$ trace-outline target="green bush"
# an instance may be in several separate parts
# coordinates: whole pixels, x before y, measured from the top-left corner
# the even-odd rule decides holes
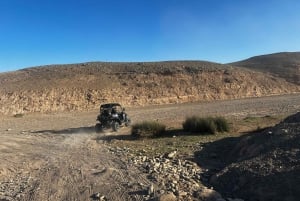
[[[145,122],[138,123],[133,125],[132,127],[131,134],[136,137],[158,137],[163,135],[163,132],[164,134],[166,130],[166,126],[165,125],[155,121],[143,121]]]
[[[216,125],[218,133],[219,132],[227,132],[231,129],[229,129],[229,125],[227,121],[224,117],[216,117],[215,119],[214,117],[214,122]]]
[[[225,118],[221,117],[211,118],[213,117],[209,117],[201,118],[203,117],[191,116],[193,117],[188,117],[183,124],[183,128],[185,131],[198,133],[205,134],[214,134],[217,132],[225,132],[229,131],[229,125]]]

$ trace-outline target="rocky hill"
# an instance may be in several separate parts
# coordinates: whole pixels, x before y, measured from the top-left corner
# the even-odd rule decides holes
[[[111,63],[99,62],[63,65],[56,65],[36,67],[10,72],[0,74],[0,114],[11,114],[35,112],[51,112],[85,110],[89,110],[98,108],[100,104],[107,102],[119,102],[126,106],[179,103],[198,101],[205,101],[223,99],[233,99],[251,97],[255,97],[300,92],[300,85],[295,83],[288,82],[287,80],[260,72],[215,63],[200,61],[174,61],[170,62],[124,63]]]
[[[278,201],[299,200],[300,194],[299,187],[300,189],[300,143],[299,139],[300,133],[300,112],[299,112],[287,118],[276,126],[257,133],[241,136],[240,139],[231,139],[231,144],[229,139],[225,142],[214,143],[220,152],[216,154],[221,156],[223,166],[220,171],[210,178],[210,183],[216,190],[229,197],[238,197],[248,201],[252,201],[261,200],[261,201],[270,200]]]
[[[236,63],[231,63],[231,65],[244,67],[248,68],[252,70],[257,70],[263,72],[269,73],[274,76],[283,78],[287,80],[288,81],[298,84],[300,84],[300,52],[281,52],[283,53],[278,53],[259,56],[252,57],[248,59],[242,61],[234,62]]]

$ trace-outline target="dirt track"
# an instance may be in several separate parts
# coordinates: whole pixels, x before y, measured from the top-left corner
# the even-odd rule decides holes
[[[0,132],[0,200],[93,200],[93,195],[99,193],[100,198],[103,194],[107,200],[144,200],[143,193],[140,193],[152,184],[138,169],[126,163],[126,160],[110,153],[108,146],[104,141],[95,141],[102,135],[113,135],[109,133],[99,135],[92,132],[97,112],[93,112],[49,114],[36,114],[26,115],[22,118],[8,117],[1,117]],[[250,115],[260,116],[278,114],[289,114],[300,110],[300,94],[296,95],[272,97],[227,101],[219,101],[208,103],[199,103],[137,108],[129,108],[128,112],[131,116],[133,122],[149,119],[157,119],[173,126],[175,123],[179,123],[187,116],[195,114],[206,115],[225,115],[238,118]],[[124,129],[120,131],[125,134],[129,134],[129,129]]]

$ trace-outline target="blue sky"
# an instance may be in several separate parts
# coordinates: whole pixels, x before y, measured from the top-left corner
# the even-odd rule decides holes
[[[34,66],[53,64],[75,63],[93,61],[151,61],[174,60],[204,60],[222,63],[231,62],[262,54],[286,51],[300,51],[300,0],[294,0],[166,0],[46,0],[0,0],[0,72],[9,71]]]

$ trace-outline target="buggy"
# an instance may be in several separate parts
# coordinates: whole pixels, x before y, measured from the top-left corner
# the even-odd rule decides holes
[[[104,104],[100,106],[100,114],[98,115],[96,120],[99,122],[95,124],[95,129],[97,133],[103,131],[104,129],[108,129],[112,128],[113,131],[118,131],[119,127],[125,125],[126,127],[130,125],[130,119],[125,111],[125,107],[124,109],[119,103],[107,103],[109,104]]]

